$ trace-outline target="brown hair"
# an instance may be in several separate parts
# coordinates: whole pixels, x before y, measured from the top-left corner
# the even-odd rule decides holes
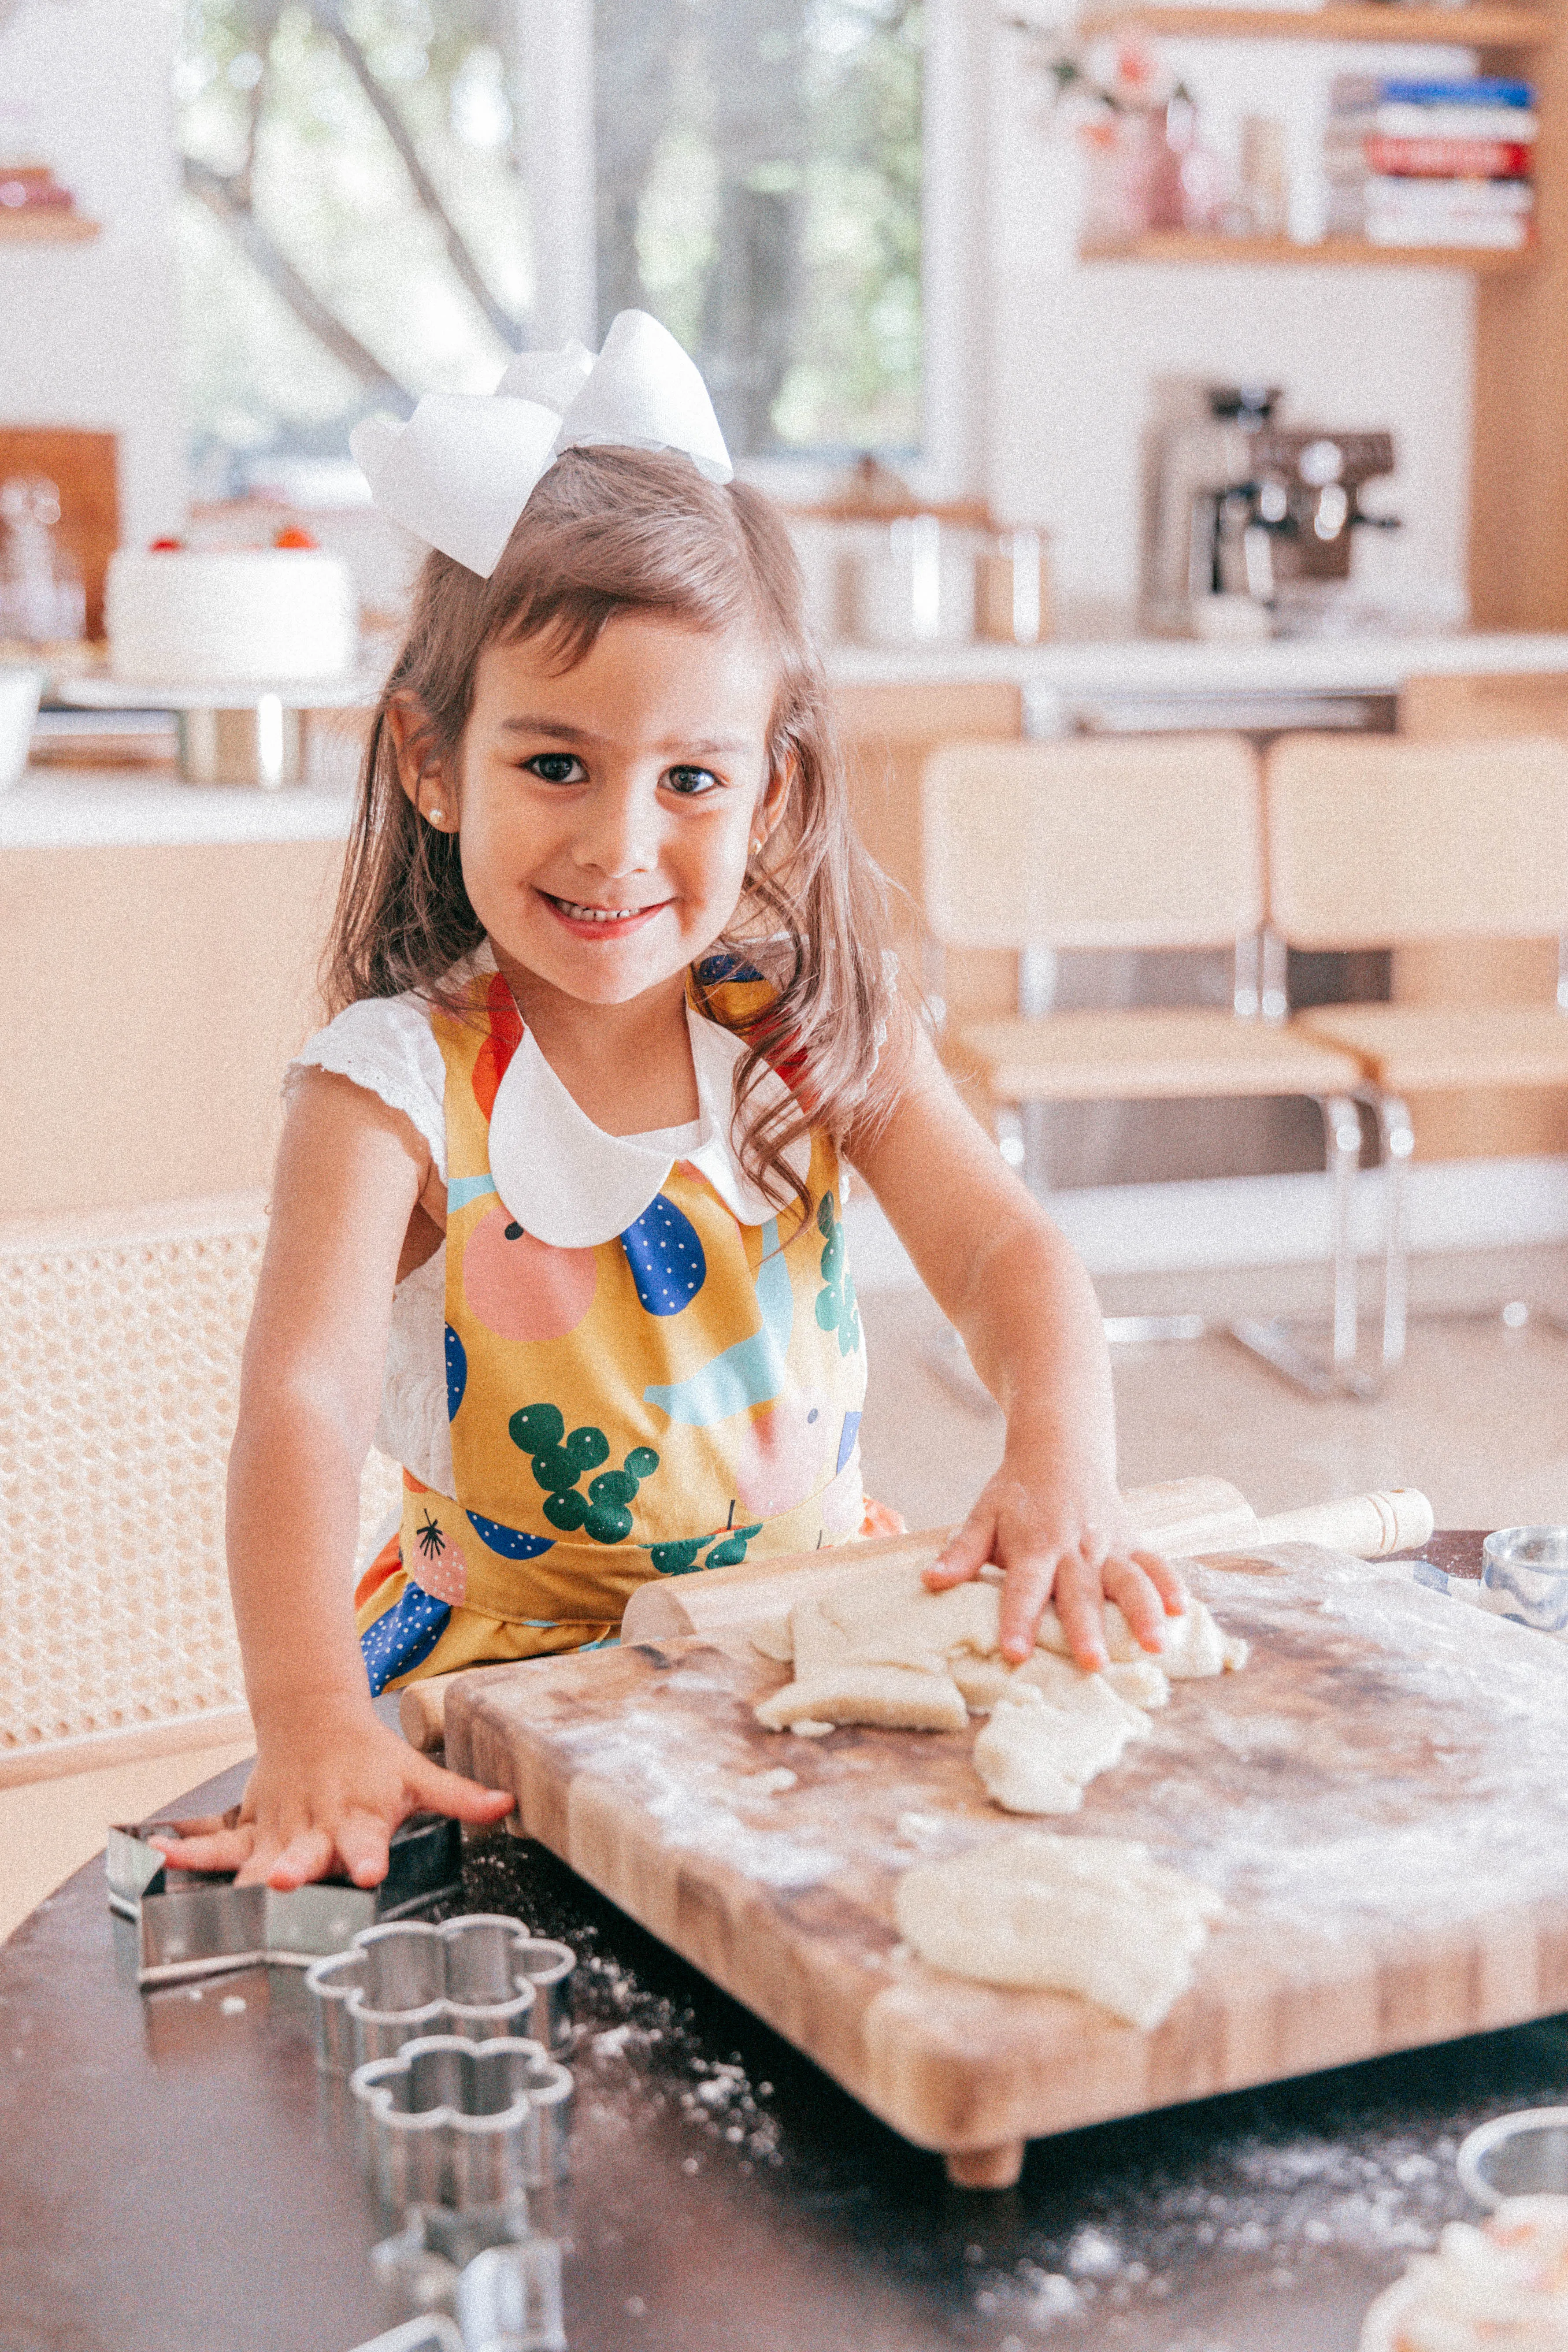
[[[455,761],[468,719],[478,656],[490,642],[542,637],[569,671],[621,613],[658,613],[713,633],[745,624],[759,628],[781,664],[767,749],[771,773],[792,772],[785,809],[764,850],[752,860],[734,921],[716,950],[762,962],[778,994],[744,1032],[749,1050],[736,1069],[735,1117],[742,1165],[778,1203],[800,1192],[781,1155],[812,1124],[841,1139],[890,1108],[906,1029],[881,958],[887,926],[884,882],[854,835],[825,681],[804,622],[802,577],[782,519],[768,499],[744,484],[710,485],[683,456],[598,446],[567,451],[539,482],[488,582],[437,551],[428,555],[417,582],[406,639],[384,687],[371,726],[356,815],[322,976],[330,1009],[414,990],[446,1003],[445,977],[485,936],[463,884],[458,837],[423,823],[404,791],[386,712],[395,697],[412,697],[428,722],[428,762]],[[754,1092],[766,1066],[779,1066],[791,1083],[791,1100],[766,1110]],[[704,986],[717,968],[705,958],[695,981],[704,1012],[720,1017]],[[879,1050],[896,1022],[892,1050]]]

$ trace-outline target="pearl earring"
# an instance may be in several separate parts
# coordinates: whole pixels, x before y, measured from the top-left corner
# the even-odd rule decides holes
[[[444,821],[445,812],[440,806],[433,806],[428,813],[429,821],[434,824],[439,824]]]

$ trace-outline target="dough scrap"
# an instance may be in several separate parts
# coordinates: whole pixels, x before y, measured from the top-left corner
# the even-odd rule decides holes
[[[1107,1601],[1104,1612],[1108,1654],[1113,1664],[1155,1664],[1172,1680],[1208,1677],[1246,1665],[1248,1645],[1240,1639],[1224,1634],[1205,1604],[1190,1598],[1182,1615],[1163,1620],[1163,1646],[1156,1658],[1145,1651],[1131,1632],[1119,1607]],[[1069,1654],[1068,1641],[1054,1607],[1046,1609],[1037,1638],[1039,1646],[1064,1656]]]
[[[978,1658],[961,1654],[951,1662],[951,1675],[972,1713],[983,1715],[990,1712],[1010,1684],[1014,1672],[998,1658]]]
[[[1026,1830],[995,1836],[955,1858],[914,1864],[900,1878],[894,1901],[899,1931],[923,1960],[959,1976],[1004,1987],[1074,1992],[1145,2031],[1158,2024],[1193,1980],[1194,1961],[1223,1904],[1210,1888],[1152,1860],[1141,1843]]]
[[[957,1651],[984,1655],[996,1651],[999,1638],[999,1591],[993,1585],[972,1581],[938,1593],[926,1590],[920,1567],[852,1580],[821,1595],[815,1606],[823,1620],[841,1633],[856,1655],[878,1664],[934,1666],[944,1670],[949,1656]],[[796,1659],[800,1660],[801,1609],[796,1608]]]
[[[790,1664],[794,1657],[794,1640],[791,1614],[786,1614],[760,1621],[750,1628],[749,1638],[752,1645],[763,1654],[781,1663]]]
[[[1152,1659],[1146,1657],[1135,1663],[1113,1664],[1101,1670],[1101,1677],[1119,1696],[1145,1710],[1163,1708],[1170,1701],[1170,1681],[1163,1667]]]
[[[973,1744],[973,1762],[990,1798],[1005,1811],[1026,1814],[1064,1813],[1079,1810],[1086,1784],[1118,1760],[1131,1739],[1147,1735],[1147,1717],[1139,1708],[1119,1696],[1102,1678],[1067,1665],[1063,1685],[1047,1695],[1024,1667],[1014,1676]]]
[[[1165,1621],[1165,1645],[1156,1661],[1133,1637],[1119,1608],[1108,1603],[1104,1622],[1111,1664],[1096,1675],[1073,1662],[1056,1611],[1047,1609],[1033,1655],[1014,1670],[999,1656],[1001,1590],[995,1580],[974,1580],[934,1594],[923,1586],[924,1561],[854,1570],[752,1631],[752,1644],[765,1655],[794,1662],[795,1679],[755,1707],[756,1720],[768,1729],[847,1724],[920,1730],[962,1730],[972,1710],[991,1719],[974,1740],[973,1761],[989,1796],[1004,1810],[1021,1813],[1064,1813],[1079,1809],[1084,1788],[1147,1730],[1147,1712],[1168,1704],[1171,1680],[1215,1675],[1246,1664],[1247,1644],[1224,1634],[1205,1604],[1193,1600],[1180,1617]]]
[[[806,1719],[835,1725],[850,1724],[924,1730],[959,1730],[967,1725],[967,1711],[960,1693],[949,1675],[908,1667],[876,1664],[851,1660],[799,1677],[755,1706],[755,1717],[765,1728],[780,1730]]]

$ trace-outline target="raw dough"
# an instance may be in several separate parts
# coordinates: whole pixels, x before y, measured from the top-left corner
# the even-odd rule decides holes
[[[752,1625],[749,1631],[749,1641],[760,1653],[781,1663],[790,1664],[794,1656],[794,1641],[791,1616],[787,1614],[763,1620]]]
[[[1000,1592],[996,1585],[973,1580],[938,1593],[925,1589],[920,1569],[910,1569],[824,1594],[816,1605],[823,1618],[840,1631],[858,1654],[885,1664],[944,1664],[955,1653],[987,1655],[998,1648]]]
[[[963,1654],[952,1661],[950,1672],[972,1714],[982,1715],[989,1713],[1011,1682],[1014,1671],[999,1658],[979,1658]]]
[[[769,1729],[847,1724],[921,1730],[962,1730],[971,1711],[992,1718],[974,1744],[975,1768],[994,1802],[1015,1812],[1056,1813],[1078,1810],[1084,1787],[1147,1729],[1145,1712],[1168,1703],[1171,1679],[1214,1675],[1246,1663],[1247,1645],[1222,1633],[1206,1606],[1192,1600],[1181,1618],[1165,1620],[1165,1645],[1157,1661],[1139,1645],[1113,1603],[1104,1609],[1110,1664],[1098,1675],[1074,1664],[1054,1609],[1045,1612],[1035,1654],[1015,1670],[999,1657],[1001,1590],[996,1581],[981,1578],[934,1594],[923,1586],[924,1561],[853,1570],[797,1603],[786,1618],[770,1618],[752,1628],[752,1644],[765,1655],[794,1664],[794,1680],[755,1707],[756,1720]]]
[[[1067,1813],[1081,1806],[1084,1786],[1116,1761],[1131,1740],[1148,1732],[1145,1714],[1115,1693],[1102,1676],[1066,1665],[1061,1686],[1047,1696],[1024,1667],[1012,1679],[974,1742],[973,1762],[990,1798],[1005,1811],[1026,1814]]]
[[[1158,2024],[1193,1980],[1194,1962],[1222,1905],[1211,1889],[1152,1861],[1140,1843],[1028,1831],[1001,1834],[950,1860],[914,1864],[899,1880],[895,1901],[898,1930],[921,1958],[953,1974],[998,1986],[1075,1992],[1145,2031]]]
[[[1152,1658],[1144,1657],[1134,1663],[1111,1664],[1101,1670],[1102,1678],[1118,1696],[1146,1710],[1163,1708],[1170,1700],[1170,1681],[1161,1664]],[[1238,1643],[1235,1646],[1245,1650],[1245,1644]]]
[[[944,1674],[848,1660],[797,1678],[754,1708],[755,1717],[765,1728],[780,1730],[807,1719],[830,1725],[849,1724],[923,1730],[961,1730],[967,1725],[967,1710],[954,1683]]]
[[[1163,1644],[1156,1661],[1132,1635],[1119,1607],[1108,1601],[1104,1612],[1108,1654],[1113,1664],[1155,1663],[1172,1680],[1207,1677],[1245,1666],[1248,1651],[1246,1642],[1224,1634],[1205,1604],[1189,1598],[1182,1616],[1163,1620]],[[1054,1608],[1047,1608],[1037,1638],[1038,1645],[1059,1654],[1069,1655],[1068,1642]]]

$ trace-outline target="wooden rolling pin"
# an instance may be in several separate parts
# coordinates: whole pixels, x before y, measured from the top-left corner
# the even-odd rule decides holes
[[[1173,1559],[1190,1558],[1289,1542],[1311,1542],[1357,1558],[1373,1559],[1421,1546],[1433,1533],[1434,1518],[1429,1501],[1415,1489],[1356,1496],[1260,1519],[1237,1489],[1220,1478],[1198,1477],[1129,1491],[1126,1499],[1142,1544]],[[818,1587],[877,1559],[922,1564],[935,1558],[953,1531],[950,1528],[868,1541],[852,1547],[761,1560],[643,1585],[631,1596],[622,1623],[623,1641],[665,1641],[690,1634],[717,1634],[781,1612]],[[457,1674],[416,1681],[400,1695],[402,1730],[412,1744],[429,1753],[443,1743],[445,1695]]]

